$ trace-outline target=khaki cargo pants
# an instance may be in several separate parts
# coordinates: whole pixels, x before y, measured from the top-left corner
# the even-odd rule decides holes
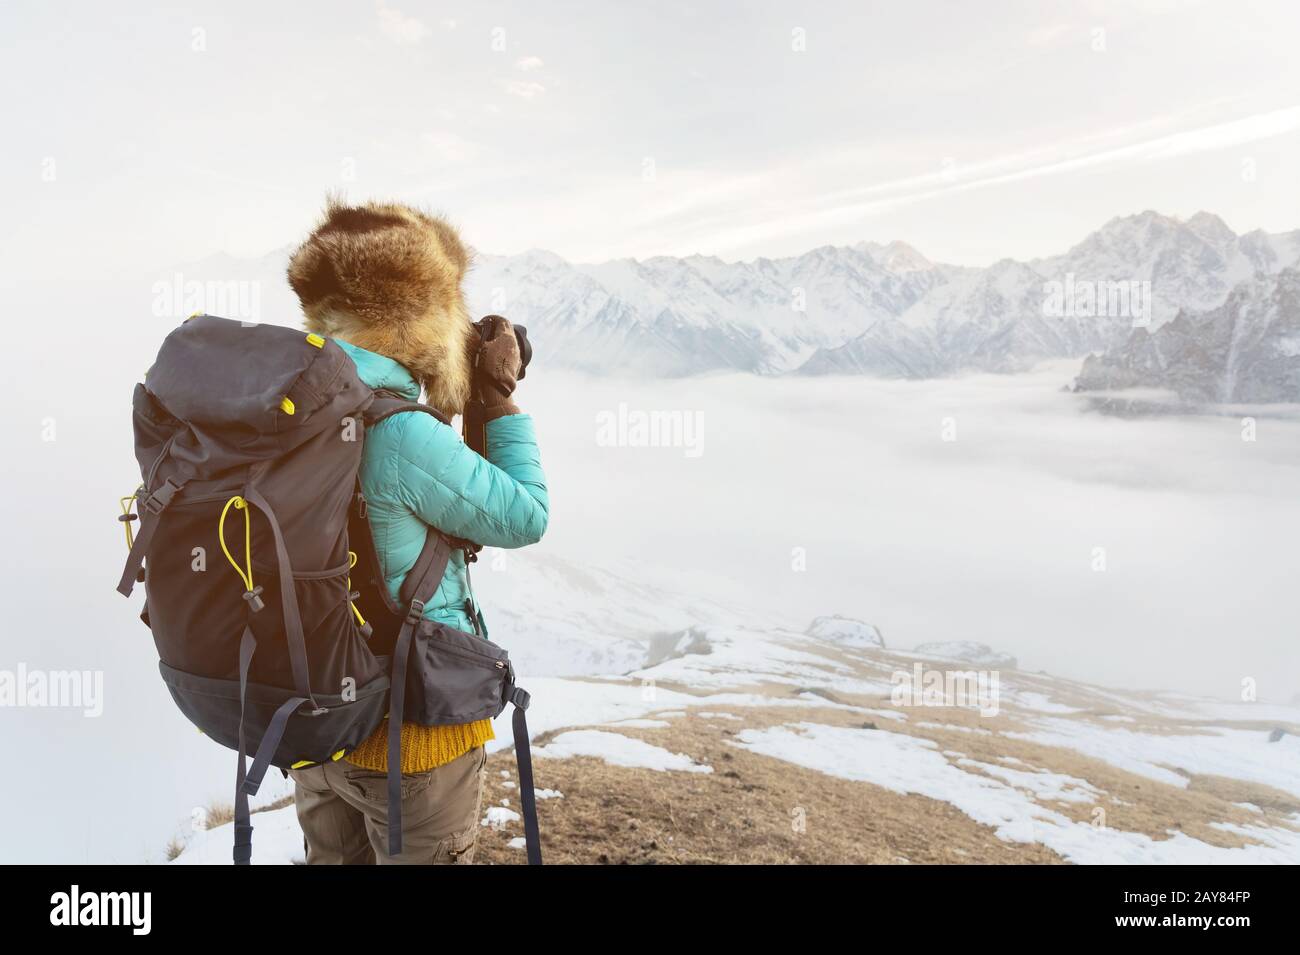
[[[307,864],[464,864],[472,861],[478,828],[487,753],[481,745],[444,765],[423,773],[402,775],[402,854],[390,857],[387,852],[387,776],[383,773],[364,769],[342,760],[290,772],[295,782],[295,809],[306,840]]]

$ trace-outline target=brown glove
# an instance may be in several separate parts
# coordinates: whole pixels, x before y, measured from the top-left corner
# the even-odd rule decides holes
[[[508,415],[521,413],[512,399],[521,365],[521,358],[517,339],[511,323],[503,317],[494,315],[486,318],[491,333],[480,349],[475,373],[477,388],[484,405],[485,419],[489,421]]]

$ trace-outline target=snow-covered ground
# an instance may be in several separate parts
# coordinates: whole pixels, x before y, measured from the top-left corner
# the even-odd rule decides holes
[[[1235,830],[1262,843],[1238,849],[1214,847],[1176,832],[1163,840],[1071,819],[1045,804],[1055,802],[1091,803],[1102,793],[1084,780],[1036,769],[1022,770],[986,764],[941,751],[929,740],[893,732],[798,723],[764,731],[742,731],[741,742],[748,749],[834,775],[868,782],[903,794],[914,793],[948,802],[974,820],[994,828],[1001,839],[1017,842],[1041,842],[1071,862],[1104,864],[1151,863],[1155,864],[1254,862],[1293,863],[1300,861],[1300,829],[1239,828]]]
[[[533,751],[534,757],[549,758],[566,758],[576,756],[595,756],[612,765],[661,771],[712,772],[712,767],[695,762],[689,755],[671,752],[666,749],[617,733],[598,730],[578,730],[560,733],[548,744]]]
[[[712,768],[689,753],[646,741],[692,719],[723,721],[735,730],[731,746],[863,785],[862,799],[870,799],[873,787],[947,803],[1009,843],[1040,843],[1067,861],[1079,863],[1297,863],[1300,855],[1300,707],[1261,703],[1230,704],[1185,696],[1120,692],[1013,670],[997,672],[997,713],[971,706],[931,705],[898,694],[896,687],[921,659],[931,672],[967,672],[972,665],[958,660],[950,671],[932,654],[897,653],[824,632],[715,626],[695,629],[676,643],[691,650],[619,675],[531,678],[530,728],[541,770],[546,761],[586,757],[639,772],[711,774]],[[1130,831],[1113,821],[1117,808],[1132,804],[1109,789],[1115,779],[1141,782],[1140,799],[1153,805],[1210,777],[1246,786],[1262,804],[1224,801],[1224,817],[1202,820],[1203,824],[1232,838],[1218,845],[1180,830]],[[265,864],[302,862],[302,844],[292,807],[255,814],[254,861]],[[193,833],[177,861],[186,864],[229,861],[229,826]],[[521,830],[513,799],[484,809],[483,823],[517,836]],[[509,712],[498,719],[492,752],[510,746]],[[852,725],[830,725],[808,717],[810,713],[856,713]],[[987,753],[1028,744],[1039,747],[1037,759]],[[963,741],[980,742],[982,757],[962,752]],[[1068,772],[1038,762],[1070,764]]]

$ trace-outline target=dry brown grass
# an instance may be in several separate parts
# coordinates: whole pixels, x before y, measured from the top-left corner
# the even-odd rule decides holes
[[[205,819],[206,823],[204,828],[208,830],[233,822],[234,812],[233,805],[228,803],[215,803],[208,807]]]
[[[206,824],[205,829],[210,830],[219,826],[233,823],[234,813],[233,805],[229,803],[214,803],[207,809]],[[252,814],[274,811],[293,804],[293,795],[289,794],[263,806],[256,807],[251,810]]]
[[[167,862],[173,861],[184,851],[185,845],[183,841],[175,836],[168,844],[165,850],[165,857]]]
[[[564,798],[539,800],[539,820],[547,863],[661,864],[666,863],[1054,863],[1062,860],[1041,845],[1009,844],[947,803],[916,795],[904,796],[872,785],[831,777],[728,744],[738,728],[782,722],[794,716],[789,710],[733,710],[745,723],[691,717],[674,720],[670,729],[615,729],[711,765],[714,773],[661,772],[611,766],[596,758],[540,759],[534,761],[538,787],[562,791]],[[521,834],[518,826],[499,832],[483,829],[475,860],[493,863],[522,863],[523,851],[507,847],[508,839]],[[504,798],[518,810],[518,789],[501,786],[503,769],[515,780],[513,753],[501,751],[490,758],[485,804],[497,804]],[[842,710],[800,709],[796,718],[841,725],[861,725],[862,717]],[[801,811],[806,822],[802,832],[795,831],[795,815]]]
[[[906,720],[890,719],[844,707],[895,711],[886,695],[820,691],[809,687],[769,684],[732,688],[737,692],[768,697],[773,706],[727,708],[701,702],[700,710],[731,712],[738,720],[718,720],[689,715],[671,719],[669,728],[601,727],[683,753],[714,768],[712,775],[619,768],[593,758],[536,760],[537,787],[562,791],[564,798],[538,801],[542,836],[548,863],[1055,863],[1063,860],[1043,845],[1008,842],[947,803],[918,795],[901,795],[871,784],[835,778],[728,744],[737,731],[800,722],[879,729],[931,739],[941,751],[983,763],[1054,772],[1082,779],[1103,792],[1094,803],[1040,801],[1044,806],[1071,819],[1166,839],[1179,832],[1217,847],[1241,847],[1250,840],[1213,824],[1289,826],[1300,800],[1266,786],[1218,777],[1189,776],[1185,788],[1154,780],[1068,749],[1009,737],[1007,733],[1032,729],[1041,714],[1007,705],[992,718],[958,707],[906,709]],[[1103,690],[1017,671],[1013,676],[1018,689],[1037,691],[1079,711],[1064,718],[1159,735],[1209,732],[1210,721],[1182,720],[1126,708]],[[888,654],[827,648],[818,652],[830,666],[848,667],[865,679],[879,679],[911,662]],[[499,832],[483,830],[477,859],[489,863],[522,863],[525,854],[506,843],[522,831],[517,824]],[[485,802],[519,808],[517,789],[503,786],[502,769],[515,779],[512,751],[491,756]],[[833,706],[787,705],[808,690]],[[708,695],[697,688],[661,683],[659,687],[692,696]],[[791,823],[799,810],[807,822],[801,833]],[[1134,719],[1121,725],[1103,718],[1118,713]],[[1264,731],[1266,723],[1231,725]],[[542,734],[538,746],[556,734]]]

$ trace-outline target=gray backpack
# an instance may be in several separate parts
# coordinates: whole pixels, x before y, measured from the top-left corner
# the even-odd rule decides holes
[[[475,544],[431,532],[396,601],[389,594],[377,559],[358,478],[366,429],[394,414],[438,412],[364,385],[351,360],[333,341],[291,329],[198,315],[171,331],[133,399],[135,450],[143,481],[124,508],[130,552],[117,589],[126,596],[142,581],[147,595],[141,617],[153,632],[163,679],[180,710],[205,734],[237,752],[233,857],[236,864],[250,863],[252,828],[248,797],[256,794],[268,767],[298,768],[343,757],[388,718],[388,834],[390,855],[401,853],[400,724],[456,725],[499,716],[507,702],[514,704],[513,727],[529,863],[541,864],[525,710],[530,696],[517,686],[507,651],[487,640],[422,618],[423,607],[438,589],[453,549],[461,546],[473,561]]]

